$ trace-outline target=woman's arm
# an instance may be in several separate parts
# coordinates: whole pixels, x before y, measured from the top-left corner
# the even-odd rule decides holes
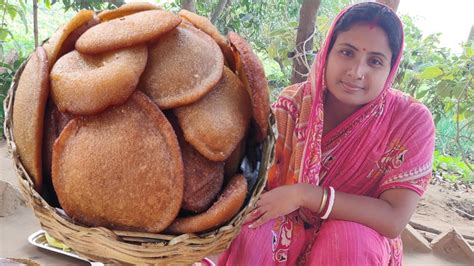
[[[357,222],[372,228],[381,234],[389,238],[394,238],[400,235],[415,210],[419,198],[418,194],[408,189],[391,189],[382,193],[380,198],[375,198],[344,193],[336,191],[334,206],[329,218]],[[269,220],[279,216],[288,214],[301,207],[307,208],[314,212],[318,211],[321,203],[322,195],[322,188],[315,186],[301,183],[293,185],[283,186],[262,194],[255,210],[247,220],[256,220],[251,224],[251,228],[260,226]]]

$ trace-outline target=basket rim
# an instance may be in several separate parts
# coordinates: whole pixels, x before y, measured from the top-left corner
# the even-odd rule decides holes
[[[268,120],[269,128],[267,136],[264,141],[262,147],[262,156],[259,170],[257,180],[252,189],[249,191],[244,204],[236,215],[230,220],[218,228],[207,232],[201,233],[183,234],[177,235],[157,233],[148,233],[142,232],[110,229],[103,227],[92,227],[76,223],[70,218],[62,214],[60,210],[51,206],[34,188],[32,179],[26,170],[21,161],[18,154],[13,134],[13,122],[12,117],[15,94],[21,74],[30,58],[31,54],[20,66],[15,74],[7,94],[3,103],[5,113],[4,130],[8,148],[14,162],[15,171],[23,194],[30,206],[32,207],[36,217],[40,222],[41,228],[54,237],[68,245],[75,240],[63,236],[63,232],[47,227],[47,220],[52,219],[60,225],[63,231],[66,227],[73,228],[73,231],[100,235],[109,239],[124,248],[136,248],[137,246],[144,247],[143,243],[158,244],[153,248],[159,248],[159,244],[168,247],[178,246],[184,243],[186,245],[198,245],[202,241],[210,243],[214,242],[230,233],[232,236],[226,245],[230,245],[231,241],[237,234],[240,230],[244,218],[251,210],[257,199],[264,189],[267,178],[268,168],[273,163],[274,157],[275,131],[275,120],[272,112]],[[76,252],[88,258],[97,260],[98,256],[92,256],[86,252],[75,249]],[[143,242],[139,246],[137,242]],[[123,241],[124,238],[129,241]]]

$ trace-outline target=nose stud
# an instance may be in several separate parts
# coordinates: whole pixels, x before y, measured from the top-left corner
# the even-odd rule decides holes
[[[356,78],[359,80],[361,80],[365,78],[365,75],[361,75]]]

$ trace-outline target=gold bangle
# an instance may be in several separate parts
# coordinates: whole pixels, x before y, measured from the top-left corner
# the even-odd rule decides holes
[[[322,188],[323,192],[321,203],[318,211],[318,216],[322,212],[324,207],[326,204],[327,199],[327,195],[328,193],[326,188],[324,187]]]

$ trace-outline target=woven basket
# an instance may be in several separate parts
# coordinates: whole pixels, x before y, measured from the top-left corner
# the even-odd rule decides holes
[[[267,170],[273,159],[273,149],[275,140],[273,131],[269,130],[268,135],[263,144],[261,162],[256,183],[251,189],[242,209],[235,217],[223,226],[211,232],[199,235],[193,234],[183,234],[178,236],[140,232],[112,230],[101,227],[89,227],[75,223],[68,217],[47,203],[38,192],[34,191],[32,179],[26,171],[19,158],[17,151],[12,129],[12,116],[15,94],[19,78],[26,64],[26,60],[16,73],[4,102],[5,117],[4,128],[8,146],[14,160],[15,170],[19,180],[20,187],[25,199],[32,207],[36,216],[40,221],[41,227],[51,235],[68,246],[81,256],[89,259],[106,263],[157,264],[191,264],[200,260],[206,256],[224,251],[239,232],[245,216],[250,212],[251,208],[263,190],[267,177]],[[269,126],[274,125],[272,115],[269,119]]]

